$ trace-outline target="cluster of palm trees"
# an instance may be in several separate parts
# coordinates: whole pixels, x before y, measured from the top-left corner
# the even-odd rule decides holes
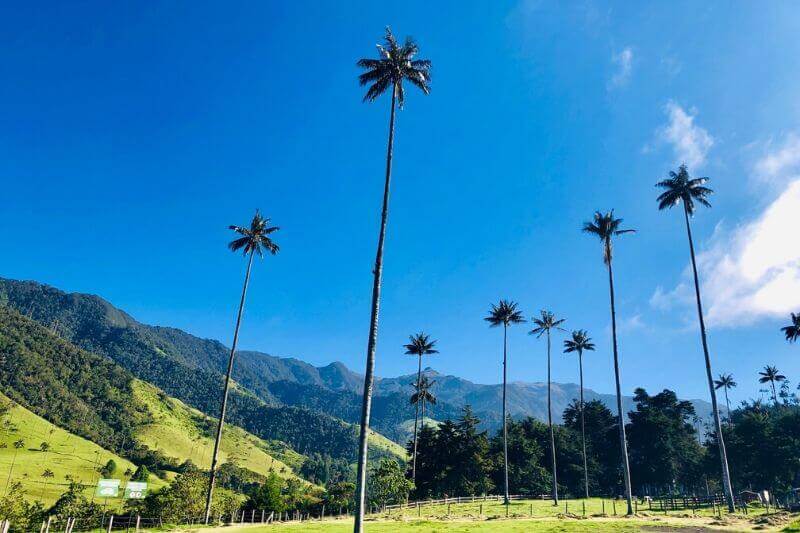
[[[787,377],[781,373],[775,365],[767,365],[758,374],[758,382],[761,384],[770,384],[772,400],[774,405],[778,406],[778,401],[777,384],[787,381]],[[737,382],[733,378],[732,374],[721,374],[718,379],[714,381],[715,389],[724,389],[727,410],[729,418],[731,413],[728,395],[728,391],[738,386]]]
[[[377,57],[358,60],[357,66],[363,69],[358,82],[368,88],[363,98],[364,102],[373,102],[386,92],[391,93],[388,135],[382,205],[373,275],[371,314],[368,333],[357,468],[356,505],[354,532],[363,532],[367,467],[367,448],[377,342],[384,251],[388,219],[396,111],[404,107],[406,81],[426,94],[430,93],[431,61],[416,58],[419,50],[413,39],[408,38],[401,45],[387,27],[382,45],[377,45]],[[695,211],[695,203],[709,207],[707,198],[713,191],[705,186],[708,178],[692,178],[683,164],[676,172],[670,172],[668,178],[656,184],[665,191],[658,198],[659,210],[682,204],[689,244],[704,357],[722,469],[723,486],[730,512],[734,510],[733,499],[706,335],[690,220]],[[249,227],[229,226],[240,236],[228,245],[233,252],[242,250],[247,259],[247,266],[227,369],[207,491],[206,523],[209,519],[230,381],[253,259],[255,255],[275,254],[280,250],[269,236],[280,228],[269,226],[270,221],[256,212]],[[592,220],[584,224],[583,231],[600,239],[609,282],[614,370],[625,488],[629,514],[633,511],[620,381],[612,255],[612,242],[615,237],[635,231],[621,228],[622,219],[616,218],[613,210],[605,213],[596,212]],[[507,402],[506,397],[507,371],[507,330],[510,325],[521,323],[524,319],[516,303],[502,299],[497,305],[493,305],[487,320],[491,326],[503,326],[503,431],[505,470],[505,495],[508,500],[508,473],[506,437]],[[421,375],[421,356],[435,353],[434,344],[425,334],[410,337],[411,341],[406,347],[407,353],[420,357],[414,402],[416,406],[412,471],[415,476],[416,443],[421,407],[424,416],[424,404],[436,402],[430,391],[431,382]],[[538,337],[547,336],[548,393],[548,417],[551,429],[551,452],[553,476],[553,497],[557,502],[557,485],[550,405],[550,353],[551,331],[559,329],[564,320],[557,320],[549,311],[542,311],[540,316],[534,319],[535,328],[530,332]],[[577,352],[581,377],[581,418],[583,423],[583,391],[582,352],[593,350],[594,346],[585,330],[576,330],[565,344],[565,352]],[[794,341],[800,336],[800,315],[792,314],[792,324],[784,328],[787,340]],[[585,475],[586,492],[588,497],[588,474]],[[584,468],[586,466],[584,437]]]

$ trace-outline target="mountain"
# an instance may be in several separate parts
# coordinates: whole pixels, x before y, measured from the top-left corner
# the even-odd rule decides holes
[[[164,486],[187,461],[208,469],[216,420],[166,395],[162,390],[141,381],[109,359],[86,351],[58,337],[46,328],[10,308],[0,306],[0,417],[2,424],[0,439],[0,461],[9,467],[9,479],[21,482],[29,496],[51,504],[67,487],[71,479],[92,486],[100,476],[99,469],[111,459],[117,466],[114,477],[128,480],[138,466],[144,465],[156,475],[149,479],[153,488]],[[284,478],[298,478],[296,472],[307,459],[281,442],[263,440],[230,423],[223,437],[220,458],[227,467],[238,467],[245,476],[265,476],[273,471]]]
[[[89,350],[107,355],[144,380],[158,385],[169,394],[212,416],[217,409],[220,378],[227,362],[228,348],[216,340],[202,339],[175,328],[144,325],[97,296],[66,293],[41,284],[0,279],[0,300],[50,327],[60,335]],[[232,420],[260,437],[286,441],[302,453],[322,452],[335,456],[353,458],[352,435],[346,438],[341,434],[359,422],[363,377],[339,362],[317,367],[295,358],[285,358],[255,351],[242,351],[238,354],[233,376],[238,386],[232,397]],[[457,417],[465,404],[470,404],[486,430],[495,431],[501,424],[499,412],[502,390],[500,384],[478,384],[456,376],[440,374],[429,368],[424,371],[436,381],[434,392],[438,400],[429,413],[438,420]],[[411,374],[392,378],[376,378],[371,427],[398,443],[407,443],[415,411],[408,401],[416,375]],[[546,383],[511,382],[508,389],[509,413],[515,418],[531,416],[546,420]],[[578,385],[570,383],[553,383],[553,410],[557,420],[569,403],[578,396]],[[584,389],[586,400],[599,399],[614,411],[615,396]],[[700,400],[692,400],[698,415],[704,421],[710,414],[710,404]],[[324,452],[318,445],[331,434],[339,434],[335,441],[347,446],[329,445]],[[282,428],[276,413],[291,413],[282,418],[293,422]],[[308,425],[323,424],[318,433],[310,433],[304,429]],[[634,409],[632,397],[623,397],[624,409]]]
[[[157,386],[167,394],[210,416],[218,414],[224,369],[228,358],[227,348],[217,341],[198,338],[175,328],[144,325],[98,296],[64,292],[36,282],[0,279],[0,306],[7,311],[0,321],[23,315],[26,321],[38,323],[40,328],[97,357],[98,368],[121,368],[141,380]],[[349,461],[355,461],[358,430],[355,425],[320,410],[310,409],[300,404],[286,404],[275,398],[267,386],[285,379],[313,380],[320,374],[315,368],[308,376],[304,373],[310,365],[297,361],[262,357],[252,352],[241,352],[238,358],[229,402],[228,421],[267,441],[282,441],[304,456],[315,453]],[[404,449],[374,432],[370,436],[374,455],[404,456]],[[333,371],[325,373],[333,384],[338,379]],[[52,350],[43,344],[41,351]]]

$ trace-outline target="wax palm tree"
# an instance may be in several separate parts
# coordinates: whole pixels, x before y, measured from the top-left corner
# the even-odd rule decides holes
[[[422,378],[422,356],[438,353],[434,348],[436,341],[429,338],[430,337],[422,332],[409,337],[409,344],[405,345],[407,355],[414,355],[418,357],[418,370],[416,386],[416,390],[419,391]],[[415,417],[413,437],[412,476],[412,481],[415,480],[417,451],[417,435],[420,403],[412,401],[415,406]]]
[[[410,403],[416,406],[421,405],[421,414],[422,416],[421,425],[424,429],[425,409],[427,405],[436,405],[437,400],[432,392],[432,388],[436,381],[437,380],[430,380],[427,376],[423,376],[421,380],[416,384],[413,383],[415,390],[410,399]]]
[[[280,229],[270,225],[270,219],[262,217],[257,209],[249,227],[243,227],[232,225],[228,228],[241,236],[230,242],[228,246],[231,251],[236,252],[241,250],[247,258],[247,267],[236,320],[232,344],[224,383],[220,413],[212,457],[205,513],[205,523],[207,524],[210,518],[212,499],[217,470],[218,451],[220,446],[228,398],[228,394],[244,306],[254,256],[263,257],[265,252],[275,255],[279,250],[279,246],[271,240],[270,235]]]
[[[781,328],[785,334],[787,342],[795,342],[800,336],[800,314],[791,313],[791,325]]]
[[[718,379],[714,381],[715,389],[719,390],[721,387],[724,391],[728,420],[729,425],[732,425],[731,413],[729,400],[728,393],[729,389],[735,388],[737,384],[734,380],[732,374],[720,374]]]
[[[582,364],[582,356],[584,351],[595,351],[595,346],[585,330],[576,330],[572,332],[572,338],[564,341],[564,353],[570,353],[577,352],[579,361],[580,397],[579,405],[582,435],[582,446],[583,450],[585,497],[589,499],[588,469],[586,451],[584,408],[585,403],[583,394],[584,386]]]
[[[12,459],[6,484],[4,490],[4,496],[7,492],[8,488],[15,464],[16,459],[18,451],[25,447],[25,442],[23,439],[19,439],[13,442],[14,452]]]
[[[697,309],[706,369],[706,375],[710,393],[717,441],[720,455],[723,485],[729,512],[735,512],[733,491],[730,479],[727,455],[722,431],[722,427],[713,380],[711,363],[704,320],[690,219],[695,210],[695,203],[708,207],[711,205],[707,199],[714,191],[704,185],[709,181],[705,177],[693,178],[689,175],[686,165],[681,165],[677,172],[671,170],[668,178],[655,184],[665,191],[657,197],[659,210],[665,210],[681,204],[683,208],[693,274]]]
[[[764,367],[764,371],[759,372],[759,383],[763,384],[766,383],[770,383],[771,387],[774,404],[777,405],[778,401],[776,390],[776,382],[780,383],[787,380],[786,376],[779,373],[777,367],[768,365]]]
[[[614,210],[607,213],[595,212],[592,222],[584,222],[583,231],[600,239],[603,247],[603,254],[604,262],[607,268],[609,284],[613,355],[616,386],[616,397],[621,454],[626,498],[627,502],[627,514],[633,514],[631,482],[627,446],[620,380],[616,325],[615,295],[613,278],[612,257],[613,253],[612,240],[615,236],[635,232],[635,230],[625,229],[620,229],[623,220],[614,216]]]
[[[534,317],[532,321],[536,327],[528,333],[535,336],[540,339],[542,335],[546,335],[547,345],[547,393],[548,421],[550,436],[551,466],[552,468],[552,494],[554,502],[553,506],[558,506],[558,498],[556,457],[554,433],[552,421],[551,380],[551,331],[554,329],[565,331],[560,326],[566,320],[562,319],[556,319],[553,313],[542,309],[539,317]]]
[[[384,45],[378,45],[378,59],[360,59],[356,65],[366,70],[359,77],[359,81],[362,86],[370,85],[363,99],[371,103],[390,88],[391,93],[389,129],[381,219],[375,263],[373,272],[372,305],[368,341],[359,442],[354,532],[362,532],[365,506],[369,423],[374,375],[374,365],[378,328],[378,322],[384,246],[387,223],[394,136],[395,112],[397,104],[402,109],[404,102],[404,81],[408,81],[426,94],[430,92],[430,61],[422,59],[414,59],[418,52],[418,45],[408,37],[403,45],[399,45],[387,27]]]
[[[498,304],[491,307],[489,316],[485,317],[484,320],[490,323],[490,327],[496,327],[502,325],[504,329],[503,342],[503,378],[502,401],[503,439],[504,471],[504,501],[507,506],[510,501],[509,497],[508,474],[507,428],[507,332],[509,325],[525,322],[516,302],[512,302],[508,300],[501,300]]]

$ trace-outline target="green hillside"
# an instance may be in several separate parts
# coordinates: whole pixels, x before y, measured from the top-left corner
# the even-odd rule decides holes
[[[151,415],[151,421],[135,429],[135,440],[180,462],[190,460],[200,468],[207,469],[210,465],[216,419],[211,418],[175,399],[166,396],[163,392],[151,385],[135,380],[133,384],[134,399]],[[259,474],[266,475],[273,471],[283,478],[296,478],[294,470],[302,465],[305,457],[279,442],[269,443],[231,424],[226,424],[220,454],[221,463],[230,462]]]
[[[20,482],[30,498],[40,500],[46,504],[51,504],[66,490],[69,483],[66,476],[92,486],[100,476],[98,469],[112,459],[118,467],[113,477],[126,480],[136,467],[133,463],[85,439],[60,428],[19,405],[11,402],[5,395],[0,394],[0,454],[0,482],[4,493],[8,482]],[[150,482],[152,488],[162,487],[166,483],[151,475]],[[49,469],[53,477],[42,477],[43,472]],[[13,444],[21,440],[25,445],[18,449]],[[49,447],[45,452],[39,447],[45,442]],[[93,490],[90,486],[85,492],[90,498]]]
[[[219,394],[224,377],[219,369],[227,359],[224,347],[216,342],[199,339],[178,330],[148,326],[137,322],[127,314],[96,296],[66,293],[38,283],[0,279],[0,329],[6,319],[13,323],[8,332],[12,349],[24,354],[22,362],[42,351],[48,353],[48,357],[38,359],[36,366],[57,355],[65,343],[80,350],[80,360],[89,352],[96,357],[98,368],[116,371],[120,376],[111,382],[118,390],[101,408],[118,419],[113,424],[127,431],[145,422],[125,406],[130,393],[130,379],[134,377],[157,386],[167,394],[208,415],[215,416],[219,408]],[[265,390],[255,371],[241,358],[234,377],[238,385],[231,390],[227,420],[266,441],[281,441],[303,455],[319,454],[347,462],[356,461],[358,427],[322,409],[312,409],[277,403]],[[0,367],[0,381],[14,382],[14,388],[27,390],[28,405],[39,400],[35,392],[38,385],[25,381],[20,372],[18,368],[11,368],[4,373]],[[119,446],[129,435],[103,426],[99,410],[88,410],[89,415],[98,417],[97,431],[103,430],[105,439],[116,439]],[[374,458],[397,449],[381,441],[370,456]],[[105,380],[89,373],[81,376],[93,389]],[[72,390],[61,382],[53,389],[68,397]],[[37,349],[27,347],[26,339],[33,334]],[[74,408],[58,409],[74,419]],[[62,403],[79,406],[80,402],[65,398]],[[59,370],[60,361],[44,368]],[[68,426],[59,424],[79,433],[81,426]],[[95,394],[83,394],[81,402],[87,397],[96,398]],[[111,444],[88,437],[116,450]],[[3,331],[0,331],[0,345],[3,341]]]

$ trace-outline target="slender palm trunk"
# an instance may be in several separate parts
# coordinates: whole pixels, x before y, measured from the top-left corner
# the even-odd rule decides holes
[[[503,380],[502,403],[503,431],[503,445],[504,467],[504,504],[508,505],[510,501],[509,496],[508,465],[507,429],[507,398],[506,394],[507,378],[507,324],[504,324],[503,351]]]
[[[550,331],[548,328],[547,333],[547,380],[548,384],[547,389],[548,419],[550,438],[551,464],[552,468],[552,495],[554,502],[554,506],[558,505],[557,469],[554,433],[552,421],[551,394],[551,344]]]
[[[8,476],[7,481],[5,485],[4,492],[4,496],[6,495],[12,475],[18,450],[15,446],[15,450],[10,467]]]
[[[368,437],[372,395],[374,382],[374,368],[378,331],[378,323],[384,247],[387,223],[393,146],[397,86],[395,85],[392,92],[385,179],[379,236],[373,275],[372,303],[362,404],[362,409],[360,429],[356,495],[355,502],[354,532],[359,533],[363,531],[365,508],[368,449]]]
[[[418,437],[417,434],[418,422],[420,407],[420,398],[419,398],[421,383],[421,367],[422,355],[418,354],[418,364],[417,391],[418,398],[416,404],[414,429],[413,444],[412,473],[412,481],[415,481],[416,471],[417,447],[417,441]]]
[[[734,499],[730,477],[726,450],[722,431],[722,427],[712,375],[712,371],[706,335],[696,262],[688,210],[684,201],[684,210],[687,233],[689,243],[695,290],[698,315],[701,333],[702,344],[704,353],[707,379],[712,402],[713,414],[721,464],[723,488],[730,514],[735,511]]]
[[[249,257],[237,317],[231,350],[229,358],[224,386],[220,413],[210,469],[205,512],[205,523],[208,524],[210,518],[214,486],[216,478],[218,453],[221,442],[223,427],[227,404],[229,387],[231,378],[238,337],[251,270],[253,259],[253,251],[251,251]]]
[[[728,423],[729,427],[732,427],[732,423],[730,407],[728,395],[728,387],[726,386],[724,390],[725,396],[727,413],[728,417]]]
[[[773,394],[773,400],[775,405],[777,406],[778,403],[776,391],[775,382],[774,380],[771,380],[771,386]]]
[[[620,444],[624,483],[624,487],[627,504],[627,515],[633,515],[632,494],[625,425],[622,402],[616,328],[615,298],[610,243],[606,242],[606,252],[609,280],[612,329],[612,337],[616,393]]]
[[[581,423],[582,443],[584,470],[585,496],[588,500],[589,494],[588,471],[587,460],[585,430],[584,403],[584,397],[583,390],[584,392],[582,364],[582,350],[578,350],[579,364],[580,388],[580,415]]]

